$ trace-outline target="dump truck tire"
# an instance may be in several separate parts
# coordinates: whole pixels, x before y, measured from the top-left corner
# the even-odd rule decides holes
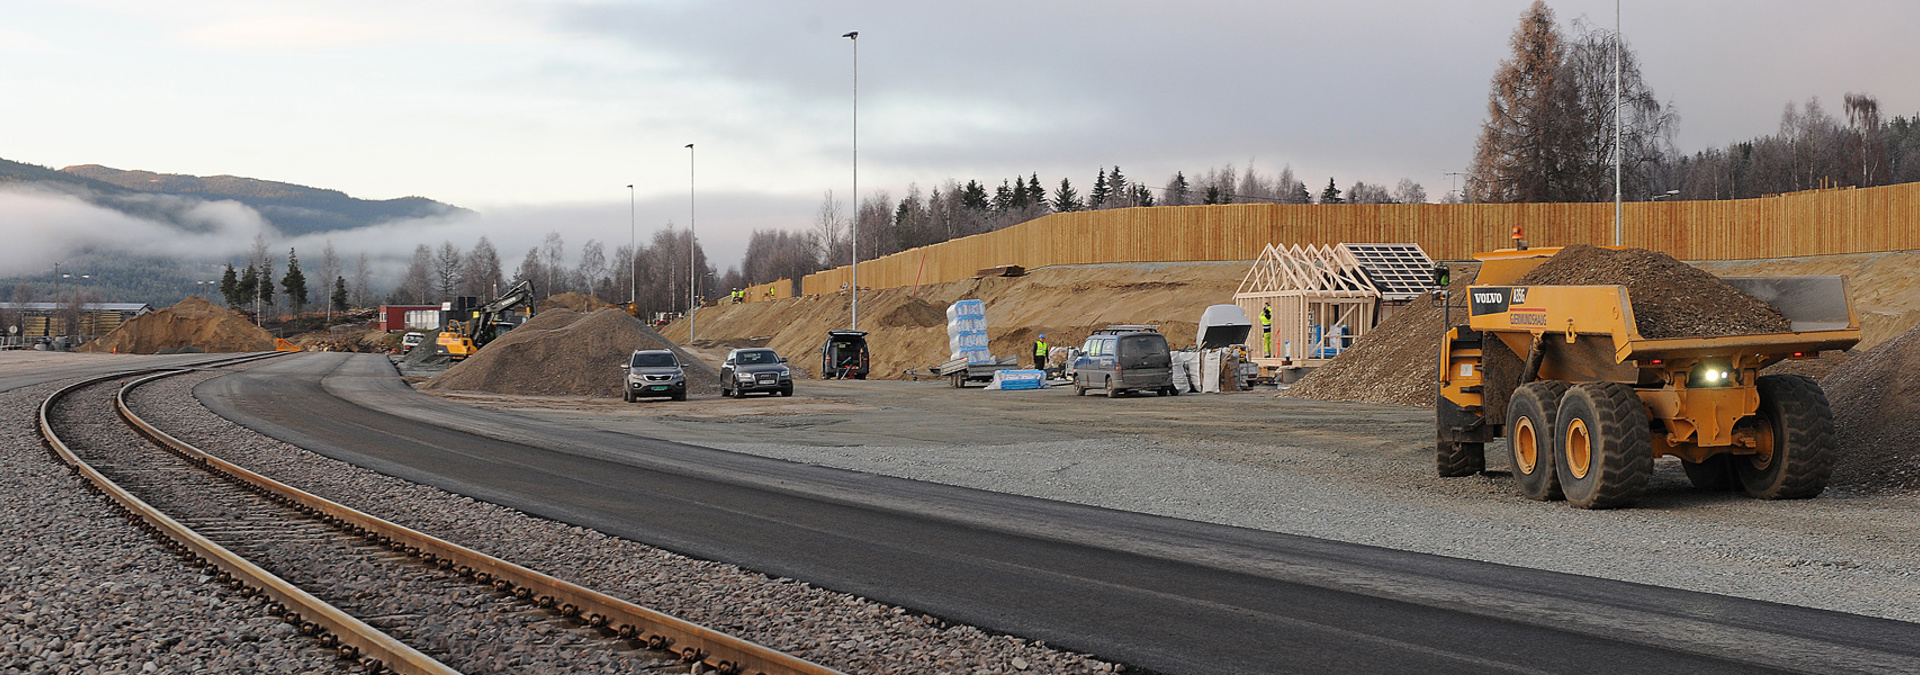
[[[1710,492],[1724,492],[1733,490],[1740,485],[1733,465],[1734,456],[1727,454],[1719,454],[1708,457],[1705,461],[1698,463],[1683,461],[1682,465],[1691,484],[1697,489]]]
[[[1484,443],[1473,442],[1439,441],[1436,452],[1436,462],[1438,473],[1441,477],[1460,477],[1478,474],[1485,470]]]
[[[1525,384],[1516,389],[1508,405],[1505,432],[1508,438],[1514,475],[1522,495],[1537,501],[1557,500],[1563,497],[1555,467],[1557,417],[1561,401],[1571,384],[1561,381],[1544,381]]]
[[[1735,457],[1732,463],[1741,486],[1749,496],[1764,499],[1790,499],[1815,497],[1822,492],[1830,479],[1833,467],[1835,437],[1829,401],[1815,381],[1805,375],[1765,375],[1756,380],[1760,403],[1757,414],[1763,426],[1762,443],[1771,440],[1771,452]]]
[[[1588,382],[1569,388],[1563,397],[1555,421],[1555,469],[1564,497],[1573,506],[1589,509],[1615,508],[1632,504],[1644,494],[1651,477],[1653,461],[1647,410],[1630,385],[1610,382]]]

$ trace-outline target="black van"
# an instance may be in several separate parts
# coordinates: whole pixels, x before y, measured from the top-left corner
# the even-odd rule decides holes
[[[1170,349],[1166,338],[1151,326],[1112,326],[1096,332],[1086,340],[1074,365],[1074,389],[1076,395],[1083,395],[1089,389],[1103,389],[1110,398],[1129,391],[1153,391],[1162,396],[1179,394],[1172,382]]]
[[[830,330],[828,338],[821,351],[822,361],[821,378],[826,379],[866,379],[869,372],[869,355],[865,331],[849,330]]]

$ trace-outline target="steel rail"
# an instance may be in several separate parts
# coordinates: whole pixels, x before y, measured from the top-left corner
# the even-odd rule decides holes
[[[125,401],[127,393],[146,383],[186,371],[160,373],[126,383],[116,396],[116,408],[121,418],[142,435],[199,466],[221,474],[264,497],[303,511],[339,528],[507,592],[595,628],[606,628],[652,649],[675,652],[685,664],[699,663],[722,674],[785,675],[843,675],[840,671],[674,617],[391,522],[298,489],[209,454],[155,427],[134,413]]]
[[[137,370],[91,378],[63,388],[42,401],[38,417],[39,431],[51,450],[74,471],[88,480],[90,485],[117,503],[135,524],[168,538],[177,552],[218,570],[215,575],[225,582],[240,584],[269,598],[298,620],[299,632],[316,637],[323,645],[337,649],[343,657],[355,658],[375,672],[391,672],[403,675],[459,675],[457,671],[352,616],[205,537],[126,490],[80,458],[54,430],[50,417],[52,406],[75,391],[112,380],[136,376],[155,371]],[[257,355],[208,363],[200,367],[239,363],[266,357]],[[171,370],[152,377],[161,377],[191,370]]]

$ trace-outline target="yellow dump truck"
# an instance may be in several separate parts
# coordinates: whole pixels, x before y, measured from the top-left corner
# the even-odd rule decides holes
[[[1656,456],[1678,456],[1695,487],[1711,490],[1741,489],[1755,498],[1810,498],[1825,489],[1835,453],[1832,417],[1825,395],[1813,379],[1799,375],[1760,375],[1759,370],[1784,359],[1812,359],[1825,350],[1845,350],[1861,339],[1842,276],[1727,277],[1722,280],[1777,309],[1791,324],[1790,332],[1701,338],[1648,339],[1639,334],[1629,294],[1624,286],[1521,286],[1511,285],[1560,249],[1502,250],[1476,256],[1483,264],[1464,304],[1467,324],[1450,326],[1440,346],[1437,462],[1440,476],[1470,475],[1484,470],[1484,444],[1503,435],[1509,440],[1515,477],[1524,496],[1537,500],[1564,499],[1583,509],[1631,505],[1645,492]]]

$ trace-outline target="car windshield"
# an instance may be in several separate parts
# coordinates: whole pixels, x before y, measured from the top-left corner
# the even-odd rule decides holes
[[[767,350],[758,350],[754,351],[744,351],[736,353],[735,360],[737,364],[745,365],[748,364],[768,364],[777,362],[778,358],[775,352]]]
[[[635,354],[632,359],[632,367],[639,368],[672,367],[677,365],[674,356],[668,353],[660,352],[656,353],[643,353]]]

